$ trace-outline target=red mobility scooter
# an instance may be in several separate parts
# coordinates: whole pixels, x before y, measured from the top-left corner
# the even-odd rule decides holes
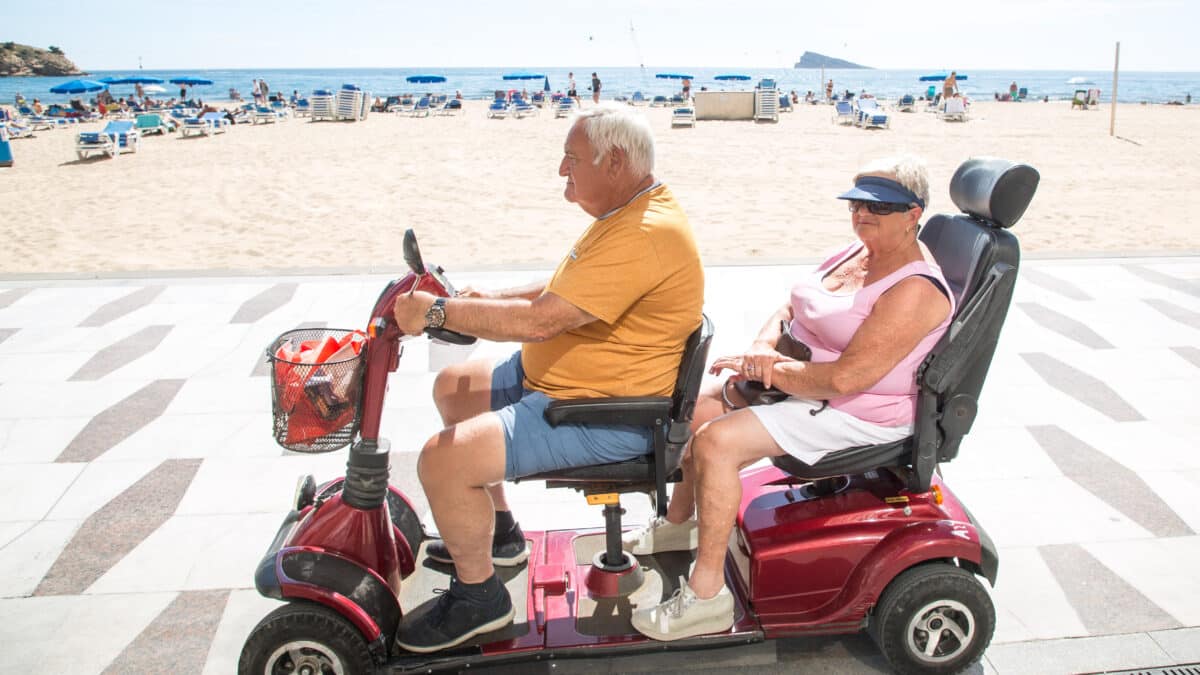
[[[274,408],[277,438],[283,443],[314,414],[336,427],[288,446],[303,451],[330,450],[352,443],[345,477],[318,486],[311,476],[303,477],[294,504],[256,572],[255,585],[264,596],[288,601],[260,621],[244,644],[238,672],[257,675],[457,670],[521,661],[551,664],[557,659],[724,647],[792,636],[869,631],[893,669],[906,673],[957,673],[977,661],[990,642],[996,615],[981,577],[994,584],[998,567],[997,551],[985,532],[940,478],[937,464],[953,460],[976,415],[978,399],[1013,292],[1019,260],[1019,245],[1008,229],[1022,217],[1040,177],[1032,167],[996,159],[972,159],[960,166],[949,190],[962,215],[934,215],[919,234],[942,268],[959,307],[951,327],[920,369],[917,417],[913,436],[891,444],[840,449],[811,467],[782,457],[772,465],[742,472],[743,498],[727,557],[726,580],[735,597],[735,623],[729,631],[672,642],[656,642],[639,635],[628,621],[634,609],[662,602],[686,579],[694,552],[634,556],[622,551],[619,493],[647,492],[660,515],[666,512],[668,482],[676,481],[713,330],[706,317],[688,341],[673,397],[557,401],[546,411],[551,423],[636,423],[653,429],[653,452],[637,460],[536,475],[548,488],[573,487],[604,508],[604,528],[527,533],[532,556],[520,567],[498,569],[518,612],[512,625],[443,652],[413,655],[395,645],[402,617],[432,607],[435,590],[447,588],[453,569],[424,558],[425,531],[409,500],[388,482],[388,442],[378,436],[388,373],[397,369],[402,334],[390,316],[395,297],[416,288],[442,295],[454,293],[441,268],[424,264],[410,230],[403,249],[412,273],[389,284],[375,304],[362,352],[352,359],[310,367],[321,372],[289,372],[306,367],[276,361]],[[441,330],[431,336],[455,343],[474,339]],[[305,395],[289,396],[280,390],[299,379]]]

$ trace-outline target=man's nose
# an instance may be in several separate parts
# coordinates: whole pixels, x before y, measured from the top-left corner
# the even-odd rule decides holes
[[[564,157],[562,161],[560,161],[560,166],[558,172],[560,176],[568,176],[569,172],[567,159]]]

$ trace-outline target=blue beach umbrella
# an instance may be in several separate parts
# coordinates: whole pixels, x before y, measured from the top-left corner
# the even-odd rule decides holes
[[[189,86],[206,85],[212,85],[213,81],[211,80],[197,77],[187,76],[169,79],[169,83]]]
[[[688,74],[670,73],[658,73],[654,76],[659,79],[687,79],[691,80],[696,78],[693,76]]]
[[[515,72],[502,75],[502,80],[529,80],[542,79],[546,77],[545,75],[540,73],[520,72]]]
[[[406,77],[406,81],[410,83],[442,83],[446,82],[446,77],[441,75],[431,74],[420,74]]]
[[[131,76],[120,78],[105,78],[101,81],[105,81],[111,84],[161,84],[165,81],[160,78],[145,76]]]
[[[551,91],[551,87],[547,76],[544,81],[544,86],[543,91],[545,92],[549,92]]]
[[[63,94],[77,94],[102,90],[108,87],[107,83],[91,80],[87,80],[77,79],[60,84],[50,88],[50,93]]]
[[[750,75],[736,74],[721,74],[723,75],[718,75],[713,78],[714,80],[723,81],[747,81],[752,79]]]

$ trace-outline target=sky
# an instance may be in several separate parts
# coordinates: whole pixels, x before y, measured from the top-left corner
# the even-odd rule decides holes
[[[1107,71],[1113,68],[1116,42],[1120,42],[1120,68],[1129,71],[1200,71],[1199,2],[1195,0],[857,0],[853,2],[658,0],[586,2],[581,0],[440,0],[415,2],[376,0],[315,0],[89,1],[70,0],[63,2],[10,2],[0,23],[0,40],[42,47],[56,45],[83,70],[173,69],[394,67],[630,67],[634,66],[751,67],[790,67],[807,50],[878,68],[895,69],[927,68]]]

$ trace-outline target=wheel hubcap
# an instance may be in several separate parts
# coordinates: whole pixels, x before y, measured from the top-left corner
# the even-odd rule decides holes
[[[907,646],[911,654],[920,661],[931,664],[940,664],[954,659],[964,653],[974,640],[976,623],[973,613],[963,604],[954,600],[944,599],[930,602],[915,613],[909,623],[906,633]]]
[[[267,661],[264,675],[345,675],[344,667],[338,655],[326,645],[312,641],[293,641],[285,644],[274,651]]]

